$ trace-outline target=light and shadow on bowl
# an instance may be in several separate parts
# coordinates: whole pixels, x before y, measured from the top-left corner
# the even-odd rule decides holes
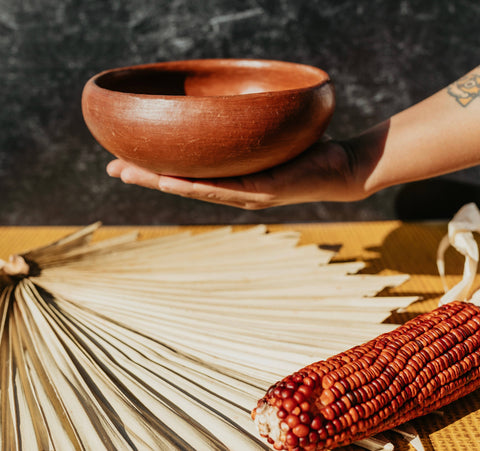
[[[209,59],[158,63],[108,70],[94,76],[85,85],[82,97],[82,109],[85,121],[94,138],[106,149],[117,157],[158,173],[184,177],[203,178],[237,176],[259,171],[282,163],[298,155],[319,140],[328,125],[334,110],[335,96],[333,84],[325,71],[311,66],[280,61],[237,59]]]

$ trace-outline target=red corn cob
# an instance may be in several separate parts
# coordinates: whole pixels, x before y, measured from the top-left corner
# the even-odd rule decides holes
[[[417,317],[391,332],[381,335],[375,339],[325,360],[312,364],[274,384],[251,413],[260,433],[278,450],[321,450],[339,447],[370,436],[436,410],[473,391],[480,386],[480,308],[470,303],[454,302]]]

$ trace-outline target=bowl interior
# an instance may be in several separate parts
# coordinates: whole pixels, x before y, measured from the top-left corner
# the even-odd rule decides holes
[[[100,87],[111,91],[147,95],[196,96],[226,96],[256,93],[303,89],[322,84],[328,79],[328,75],[321,70],[313,67],[298,64],[270,61],[238,60],[194,60],[185,62],[167,63],[161,63],[114,70],[105,73],[96,78],[95,83]]]

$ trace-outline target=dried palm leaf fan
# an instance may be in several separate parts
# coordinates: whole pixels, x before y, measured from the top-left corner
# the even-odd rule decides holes
[[[297,246],[299,236],[293,232],[267,233],[263,225],[236,232],[227,227],[196,235],[182,234],[139,241],[134,233],[98,242],[89,241],[100,224],[94,224],[58,241],[2,262],[0,344],[1,364],[2,449],[49,450],[89,449],[186,450],[239,450],[270,449],[270,445],[259,436],[249,413],[273,382],[318,358],[325,358],[395,328],[382,322],[394,309],[408,306],[414,297],[374,297],[383,287],[401,284],[407,276],[355,275],[363,263],[330,263],[333,253],[311,245]],[[381,436],[357,442],[369,449],[393,449]]]

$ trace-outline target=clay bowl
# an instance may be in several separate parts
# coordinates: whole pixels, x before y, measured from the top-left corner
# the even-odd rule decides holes
[[[304,65],[277,61],[221,59],[209,59],[159,63],[109,70],[96,75],[86,83],[82,98],[82,109],[86,124],[97,141],[115,156],[158,173],[185,177],[202,178],[236,176],[259,171],[282,163],[296,156],[317,141],[325,131],[334,109],[335,99],[333,85],[324,70]]]

